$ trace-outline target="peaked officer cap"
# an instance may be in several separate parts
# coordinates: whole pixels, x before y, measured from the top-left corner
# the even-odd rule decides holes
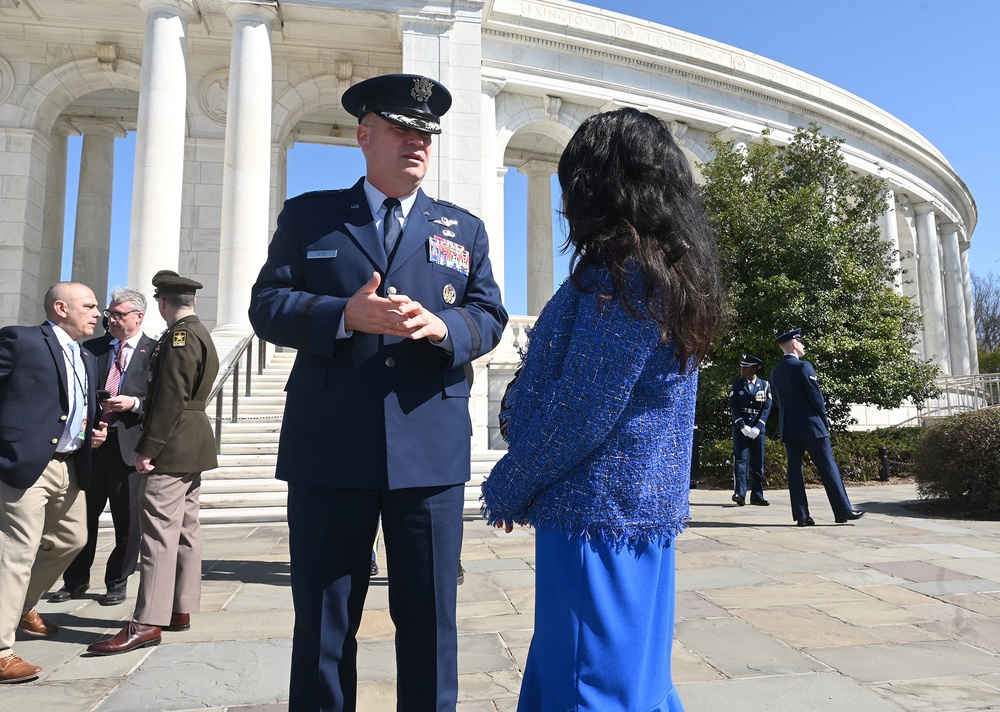
[[[795,328],[780,335],[775,339],[775,343],[780,345],[789,341],[793,339],[801,336],[802,328]]]
[[[342,96],[342,106],[360,122],[367,113],[372,112],[397,125],[432,134],[441,134],[440,118],[451,108],[452,100],[450,92],[439,82],[421,75],[405,74],[391,74],[370,78],[348,88]]]
[[[194,295],[198,289],[203,288],[203,284],[197,281],[188,278],[182,277],[175,272],[170,270],[161,270],[154,275],[152,281],[155,291],[153,297],[157,299],[162,295],[171,294],[187,294]]]
[[[741,368],[746,367],[758,367],[763,364],[763,360],[751,354],[748,353],[743,355],[742,360],[740,364]]]

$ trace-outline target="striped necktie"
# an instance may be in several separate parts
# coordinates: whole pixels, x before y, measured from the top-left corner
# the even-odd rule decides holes
[[[105,387],[112,398],[119,395],[121,382],[126,365],[125,351],[131,346],[126,342],[119,342],[119,347],[117,351],[116,357],[109,371]],[[102,420],[110,425],[118,421],[119,414],[109,409],[105,409],[102,415]]]

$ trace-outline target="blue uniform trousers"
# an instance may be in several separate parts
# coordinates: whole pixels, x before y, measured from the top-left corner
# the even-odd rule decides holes
[[[332,488],[289,482],[288,515],[292,594],[295,614],[288,712],[353,712],[357,705],[357,634],[370,581],[372,545],[381,512],[389,591],[389,611],[396,628],[397,710],[454,711],[457,701],[457,676],[456,575],[461,547],[464,485],[384,490]]]
[[[810,517],[804,482],[803,465],[804,452],[808,452],[818,470],[832,509],[836,518],[846,518],[853,509],[843,484],[839,469],[833,457],[829,437],[785,441],[787,460],[787,475],[793,518],[798,522]]]
[[[536,533],[536,605],[534,634],[530,645],[517,712],[684,712],[671,676],[671,651],[674,622],[675,561],[673,541],[666,545],[646,545],[618,550],[615,544],[598,539],[570,538],[559,532],[540,530]]]
[[[746,499],[748,486],[748,463],[750,478],[750,490],[753,500],[764,500],[764,469],[765,435],[763,429],[757,438],[751,439],[743,435],[739,429],[734,427],[732,433],[734,456],[734,493]]]

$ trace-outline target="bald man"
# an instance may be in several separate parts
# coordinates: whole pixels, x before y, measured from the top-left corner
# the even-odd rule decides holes
[[[69,282],[52,285],[43,298],[47,320],[39,326],[11,326],[0,329],[0,684],[22,682],[36,678],[43,669],[19,658],[12,651],[16,628],[36,638],[56,635],[58,628],[38,615],[35,606],[42,594],[51,588],[87,540],[85,489],[89,485],[91,449],[104,441],[104,427],[93,428],[100,413],[96,390],[98,382],[96,359],[76,342],[92,335],[100,315],[94,292],[83,284]]]

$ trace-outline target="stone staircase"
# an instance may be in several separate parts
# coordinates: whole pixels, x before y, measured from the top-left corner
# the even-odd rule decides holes
[[[282,413],[285,399],[284,387],[294,360],[295,352],[277,352],[262,376],[253,374],[251,396],[240,395],[238,407],[239,423],[230,423],[231,386],[227,384],[222,434],[222,451],[217,469],[203,473],[201,500],[201,523],[261,523],[286,521],[286,482],[274,479],[274,475]],[[503,451],[488,450],[472,452],[472,477],[465,490],[465,516],[479,516],[479,485]],[[209,415],[214,419],[215,403],[209,407]]]

